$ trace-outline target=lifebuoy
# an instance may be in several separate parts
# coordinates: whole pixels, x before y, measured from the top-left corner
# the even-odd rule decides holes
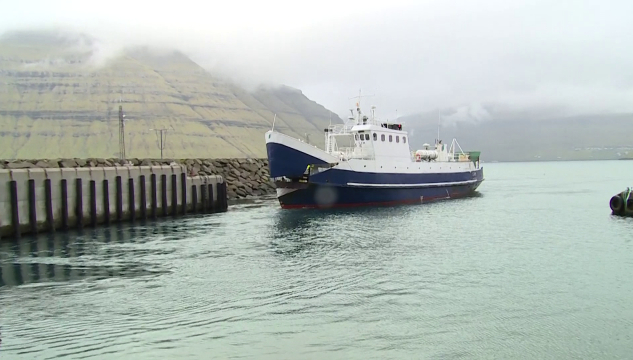
[[[620,194],[613,196],[610,200],[610,207],[613,213],[614,214],[621,215],[623,211],[623,200]]]

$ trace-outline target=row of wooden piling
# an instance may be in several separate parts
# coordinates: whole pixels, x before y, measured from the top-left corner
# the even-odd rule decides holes
[[[115,189],[116,193],[114,218],[111,219],[109,190],[110,186],[108,179],[102,180],[103,196],[103,224],[108,225],[112,222],[117,222],[156,219],[170,214],[174,217],[187,215],[189,206],[193,214],[219,212],[226,211],[228,206],[226,182],[216,183],[217,189],[217,199],[214,199],[213,183],[191,185],[192,204],[187,204],[187,173],[180,173],[181,193],[180,205],[178,202],[178,174],[172,174],[168,185],[168,174],[160,174],[160,182],[155,174],[150,174],[150,185],[149,214],[146,188],[145,175],[140,175],[139,179],[140,189],[140,207],[137,212],[135,198],[135,178],[129,178],[127,182],[129,218],[123,214],[123,179],[120,175],[115,177]],[[23,233],[27,232],[33,234],[38,234],[38,219],[45,216],[45,230],[49,232],[56,232],[56,228],[53,205],[51,178],[44,180],[45,214],[37,214],[36,184],[34,179],[28,179],[28,212],[29,216],[28,229],[22,229],[20,225],[18,193],[18,183],[14,180],[9,181],[12,233],[15,238],[20,238]],[[74,188],[69,186],[67,179],[61,179],[61,222],[60,229],[66,231],[70,229],[69,212],[73,211],[76,218],[75,227],[79,229],[85,227],[84,216],[84,205],[90,207],[88,224],[93,227],[98,226],[97,193],[97,181],[89,179],[89,204],[84,204],[83,200],[83,184],[81,178],[76,178]],[[68,190],[75,191],[75,204],[69,204],[68,196]],[[167,205],[169,184],[171,187],[171,210]]]

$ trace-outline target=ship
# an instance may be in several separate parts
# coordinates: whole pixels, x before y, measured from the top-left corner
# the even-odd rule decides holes
[[[440,200],[461,198],[474,194],[484,180],[483,168],[480,163],[480,151],[465,152],[454,138],[450,144],[444,144],[438,135],[434,145],[424,144],[421,149],[411,151],[409,134],[398,121],[381,121],[376,115],[376,106],[371,106],[369,116],[365,115],[357,101],[355,110],[350,108],[351,116],[341,124],[330,125],[324,129],[325,145],[322,149],[307,142],[275,131],[273,122],[272,129],[265,133],[265,138],[270,176],[276,187],[277,198],[282,209],[354,207],[359,206],[385,206],[401,204],[417,204]]]

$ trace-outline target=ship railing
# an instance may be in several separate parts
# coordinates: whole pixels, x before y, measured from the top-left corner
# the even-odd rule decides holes
[[[339,135],[346,134],[350,133],[351,129],[352,126],[347,124],[337,124],[335,125],[330,125],[328,128],[330,134],[333,135]]]
[[[466,152],[456,153],[452,156],[454,161],[463,162],[470,161],[475,162],[479,160],[480,155],[480,151],[464,151]]]

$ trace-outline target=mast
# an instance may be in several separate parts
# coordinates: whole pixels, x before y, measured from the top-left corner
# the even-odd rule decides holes
[[[350,99],[354,99],[357,98],[356,107],[357,113],[356,124],[358,125],[362,124],[362,113],[360,107],[360,102],[362,97],[372,96],[374,95],[362,95],[361,89],[359,89],[359,95],[355,97],[350,98]],[[352,113],[353,115],[353,110]]]
[[[437,134],[437,138],[436,142],[439,143],[440,139],[440,129],[441,115],[441,111],[442,110],[438,109],[438,121]]]

